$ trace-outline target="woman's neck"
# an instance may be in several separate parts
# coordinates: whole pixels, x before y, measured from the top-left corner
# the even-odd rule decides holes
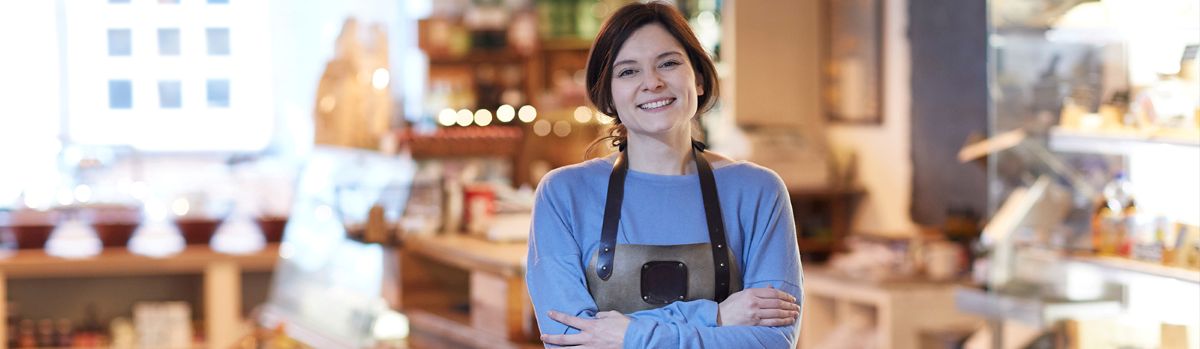
[[[666,175],[681,175],[695,172],[695,165],[691,154],[692,146],[690,133],[681,133],[666,137],[657,137],[630,132],[627,139],[627,149],[630,169],[639,172]]]

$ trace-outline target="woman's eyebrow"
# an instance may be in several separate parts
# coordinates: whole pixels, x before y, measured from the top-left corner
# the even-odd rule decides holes
[[[658,55],[655,59],[661,59],[667,56],[676,55],[682,56],[683,54],[678,51],[668,51]],[[626,64],[632,64],[637,62],[632,59],[627,59],[623,60],[614,63],[614,67]]]

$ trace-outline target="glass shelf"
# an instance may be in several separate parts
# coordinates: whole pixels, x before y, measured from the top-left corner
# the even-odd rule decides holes
[[[1072,261],[1079,262],[1099,267],[1106,271],[1113,272],[1128,272],[1140,274],[1180,280],[1194,284],[1200,284],[1200,270],[1187,269],[1140,261],[1123,258],[1098,256],[1080,256],[1078,257],[1070,257]]]
[[[1130,155],[1147,147],[1154,147],[1163,145],[1183,147],[1194,152],[1200,152],[1200,132],[1193,130],[1174,132],[1147,132],[1131,130],[1082,131],[1055,127],[1050,130],[1049,139],[1049,146],[1052,150],[1062,152],[1116,155]]]
[[[1100,318],[1119,314],[1121,310],[1121,301],[1116,298],[1079,301],[1070,301],[1036,295],[1005,292],[990,292],[979,288],[963,286],[956,289],[955,300],[959,310],[968,313],[990,319],[1002,319],[1013,320],[1037,327],[1047,326],[1063,319]]]

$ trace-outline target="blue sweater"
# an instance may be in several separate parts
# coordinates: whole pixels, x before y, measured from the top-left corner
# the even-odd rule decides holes
[[[550,319],[546,313],[551,310],[593,319],[598,309],[587,289],[585,269],[599,245],[608,180],[613,164],[600,158],[581,163],[556,169],[545,176],[537,191],[530,237],[526,281],[541,332],[545,334],[579,333],[576,329]],[[774,287],[802,300],[802,278],[792,208],[783,182],[772,170],[747,162],[737,162],[714,170],[729,244],[741,270],[744,288]],[[626,180],[622,213],[617,239],[618,244],[672,245],[710,242],[697,175],[657,175],[630,170]],[[625,348],[794,348],[800,324],[778,327],[748,326],[716,326],[718,304],[710,299],[671,303],[664,307],[627,314],[632,320],[623,339]]]

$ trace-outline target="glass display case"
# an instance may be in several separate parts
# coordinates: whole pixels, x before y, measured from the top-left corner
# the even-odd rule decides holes
[[[1137,322],[1155,329],[1110,331],[1079,347],[1166,347],[1171,338],[1182,338],[1193,348],[1200,343],[1195,309],[1200,308],[1200,138],[1200,82],[1196,52],[1200,39],[1200,0],[1131,1],[1125,0],[990,0],[989,5],[989,47],[990,133],[995,141],[988,156],[990,221],[983,235],[985,291],[959,293],[959,308],[997,320],[1018,320],[1034,327],[1047,328],[1066,320],[1079,328],[1132,328],[1121,325]]]
[[[1105,197],[1104,189],[1120,186],[1139,191],[1117,201],[1129,201],[1136,195],[1136,209],[1194,225],[1200,198],[1181,198],[1163,193],[1196,192],[1196,170],[1177,161],[1194,161],[1200,131],[1200,82],[1197,78],[1197,44],[1200,40],[1200,24],[1195,20],[1200,2],[1192,0],[1160,1],[1147,5],[1132,1],[1026,0],[999,0],[990,2],[991,31],[990,44],[991,134],[996,135],[1018,130],[1026,137],[1020,144],[989,158],[991,212],[995,212],[1013,189],[1031,184],[1040,175],[1049,175],[1073,193],[1072,209],[1066,216],[1071,230],[1061,239],[1062,248],[1089,249],[1094,247],[1088,239],[1094,200]],[[1176,167],[1168,172],[1154,166],[1169,163]]]
[[[307,158],[299,180],[291,217],[286,226],[269,298],[256,319],[266,328],[285,328],[287,335],[316,347],[385,347],[408,334],[407,320],[393,309],[398,301],[395,243],[395,223],[407,203],[417,166],[411,158],[389,156],[357,149],[321,146],[316,148]]]

